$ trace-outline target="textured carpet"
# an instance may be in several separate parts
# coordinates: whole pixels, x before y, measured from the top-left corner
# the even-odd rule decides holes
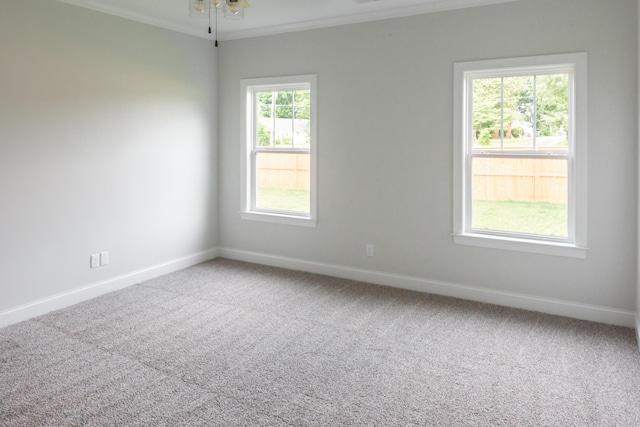
[[[640,358],[633,330],[344,280],[227,260],[217,259],[0,330],[0,426],[80,425],[95,426],[207,426],[262,425],[323,426],[350,425],[387,426],[413,425],[468,426],[640,426]]]

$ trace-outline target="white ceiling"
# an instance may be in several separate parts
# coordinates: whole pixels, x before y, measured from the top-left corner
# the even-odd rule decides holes
[[[245,10],[245,18],[241,20],[226,20],[219,14],[218,25],[218,40],[225,40],[258,36],[315,28],[413,15],[439,11],[507,2],[516,0],[248,0],[250,7]],[[189,15],[189,0],[57,0],[67,3],[204,38],[210,38],[207,30],[209,25],[206,17]]]

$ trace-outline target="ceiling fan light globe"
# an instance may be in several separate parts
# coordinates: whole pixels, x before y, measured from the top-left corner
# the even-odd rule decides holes
[[[243,3],[238,0],[226,0],[225,18],[230,19],[243,19],[244,15],[244,10]]]
[[[204,0],[195,0],[193,3],[193,9],[194,9],[196,13],[203,13],[207,10],[207,6]]]
[[[226,8],[226,1],[224,0],[211,0],[211,6],[218,10],[220,10],[224,11]]]

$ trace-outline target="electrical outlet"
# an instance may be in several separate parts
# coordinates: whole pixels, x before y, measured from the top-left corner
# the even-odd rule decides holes
[[[107,251],[100,253],[100,266],[104,266],[109,264],[109,252]]]
[[[91,254],[90,257],[90,268],[98,268],[100,265],[100,255],[98,254]]]
[[[374,255],[374,245],[372,244],[367,244],[366,247],[366,255],[369,257],[373,257]]]

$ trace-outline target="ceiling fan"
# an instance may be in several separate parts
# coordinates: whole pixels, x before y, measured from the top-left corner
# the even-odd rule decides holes
[[[189,15],[194,16],[209,16],[215,12],[223,12],[226,19],[244,19],[244,9],[250,7],[246,0],[189,0]]]
[[[218,12],[223,12],[225,19],[240,20],[244,18],[244,9],[250,7],[246,0],[189,0],[189,16],[203,16],[208,17],[209,21],[208,33],[211,34],[212,30],[211,19],[213,14],[215,25],[214,37],[216,48],[218,45],[218,41],[217,37],[218,27],[217,20]]]

